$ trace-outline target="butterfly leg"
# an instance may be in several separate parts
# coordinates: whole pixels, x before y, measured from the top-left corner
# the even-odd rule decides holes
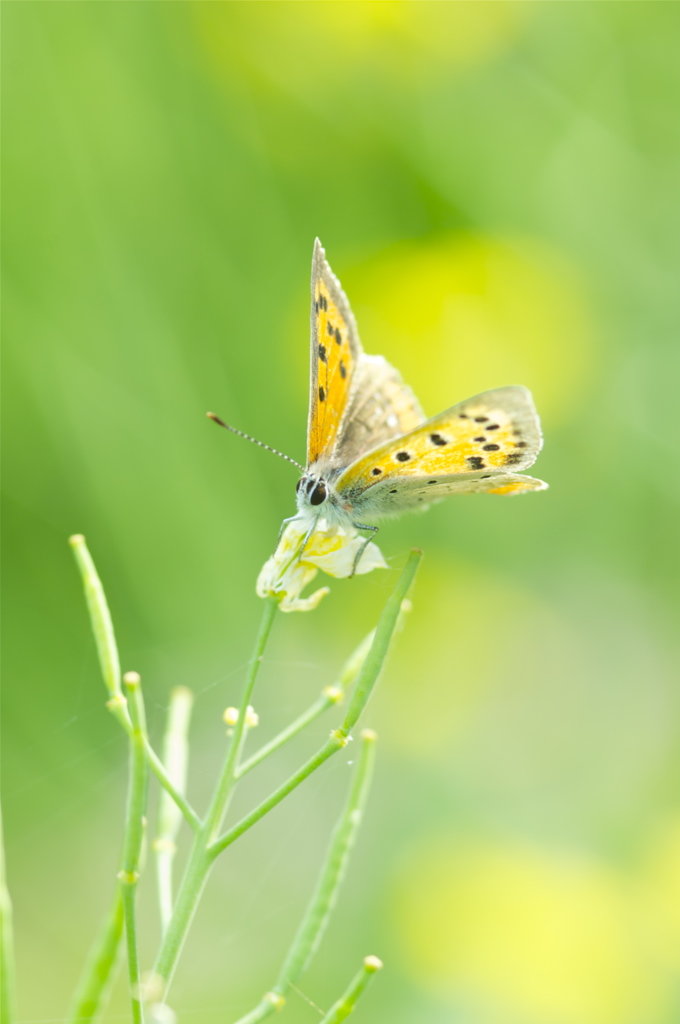
[[[353,528],[371,531],[370,535],[366,537],[363,544],[359,549],[355,558],[350,577],[355,575],[360,559],[369,543],[374,539],[379,529],[377,526],[373,526],[362,524],[353,523]]]
[[[282,521],[277,540],[277,547],[281,540],[283,534],[287,525],[292,522],[300,520],[302,517],[298,515],[286,518]]]
[[[301,560],[303,553],[310,538],[316,529],[318,523],[319,517],[317,517],[312,523],[305,536],[302,544],[300,548],[298,556],[298,560]]]

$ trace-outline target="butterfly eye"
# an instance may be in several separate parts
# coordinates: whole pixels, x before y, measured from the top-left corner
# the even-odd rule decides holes
[[[310,504],[314,506],[322,504],[326,500],[327,494],[327,490],[325,484],[320,481],[316,486],[312,492],[309,499],[310,500]]]

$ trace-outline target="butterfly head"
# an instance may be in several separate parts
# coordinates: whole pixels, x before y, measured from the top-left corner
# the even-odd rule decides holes
[[[332,501],[332,488],[322,476],[307,473],[298,480],[296,487],[298,509],[301,514],[310,511],[318,513],[323,511],[322,506],[327,505]]]

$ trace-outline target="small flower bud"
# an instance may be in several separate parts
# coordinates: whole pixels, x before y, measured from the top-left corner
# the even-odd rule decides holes
[[[156,1003],[147,1006],[147,1017],[149,1024],[176,1024],[177,1016],[175,1012],[165,1003]]]
[[[343,691],[341,687],[337,685],[331,685],[324,688],[323,693],[332,703],[339,703],[343,697]]]
[[[264,998],[271,1003],[274,1008],[278,1010],[282,1009],[285,1004],[285,998],[279,994],[274,992],[267,992]]]
[[[165,984],[163,978],[158,974],[152,971],[142,974],[138,988],[138,998],[144,1003],[160,1003],[163,997]]]
[[[376,956],[370,955],[365,957],[363,963],[366,970],[372,973],[382,969],[384,963]]]
[[[229,707],[224,711],[223,718],[224,721],[228,726],[232,727],[236,725],[239,716],[238,709],[234,707]]]
[[[228,707],[223,714],[223,720],[230,728],[234,727],[238,721],[239,715],[238,709],[234,707]],[[248,705],[246,713],[245,724],[246,729],[253,728],[259,724],[259,717],[252,706]]]

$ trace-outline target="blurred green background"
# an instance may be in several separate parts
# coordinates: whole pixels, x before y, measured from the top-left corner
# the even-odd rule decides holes
[[[109,715],[67,535],[85,532],[108,592],[125,668],[141,671],[156,739],[172,685],[189,685],[196,693],[190,792],[201,808],[225,747],[221,710],[236,699],[261,612],[253,582],[294,502],[292,467],[215,429],[203,416],[207,409],[302,460],[307,402],[309,273],[313,238],[318,234],[353,304],[365,347],[399,366],[430,415],[483,389],[520,382],[533,390],[547,440],[535,470],[551,490],[513,500],[481,496],[454,499],[382,529],[380,544],[395,570],[415,543],[426,551],[410,619],[366,720],[381,736],[376,786],[339,906],[302,993],[316,1006],[329,1007],[367,952],[387,964],[358,1012],[362,1020],[398,1024],[662,1024],[680,1019],[680,711],[677,688],[679,211],[680,4],[673,2],[200,2],[4,4],[4,522],[5,564],[4,779],[9,875],[15,903],[21,1020],[60,1017],[108,899],[118,859],[126,775],[125,741]],[[171,999],[182,1020],[206,1024],[234,1020],[270,986],[295,928],[350,776],[349,755],[331,763],[219,861],[185,950]],[[397,574],[394,570],[338,583],[317,612],[279,618],[258,687],[259,739],[270,736],[315,697],[374,622]],[[253,776],[234,815],[283,778],[327,734],[326,720]],[[149,966],[159,938],[151,863],[142,898],[144,964]],[[302,995],[292,994],[285,1019],[305,1024],[320,1017]],[[124,986],[117,987],[107,1021],[128,1013]]]

